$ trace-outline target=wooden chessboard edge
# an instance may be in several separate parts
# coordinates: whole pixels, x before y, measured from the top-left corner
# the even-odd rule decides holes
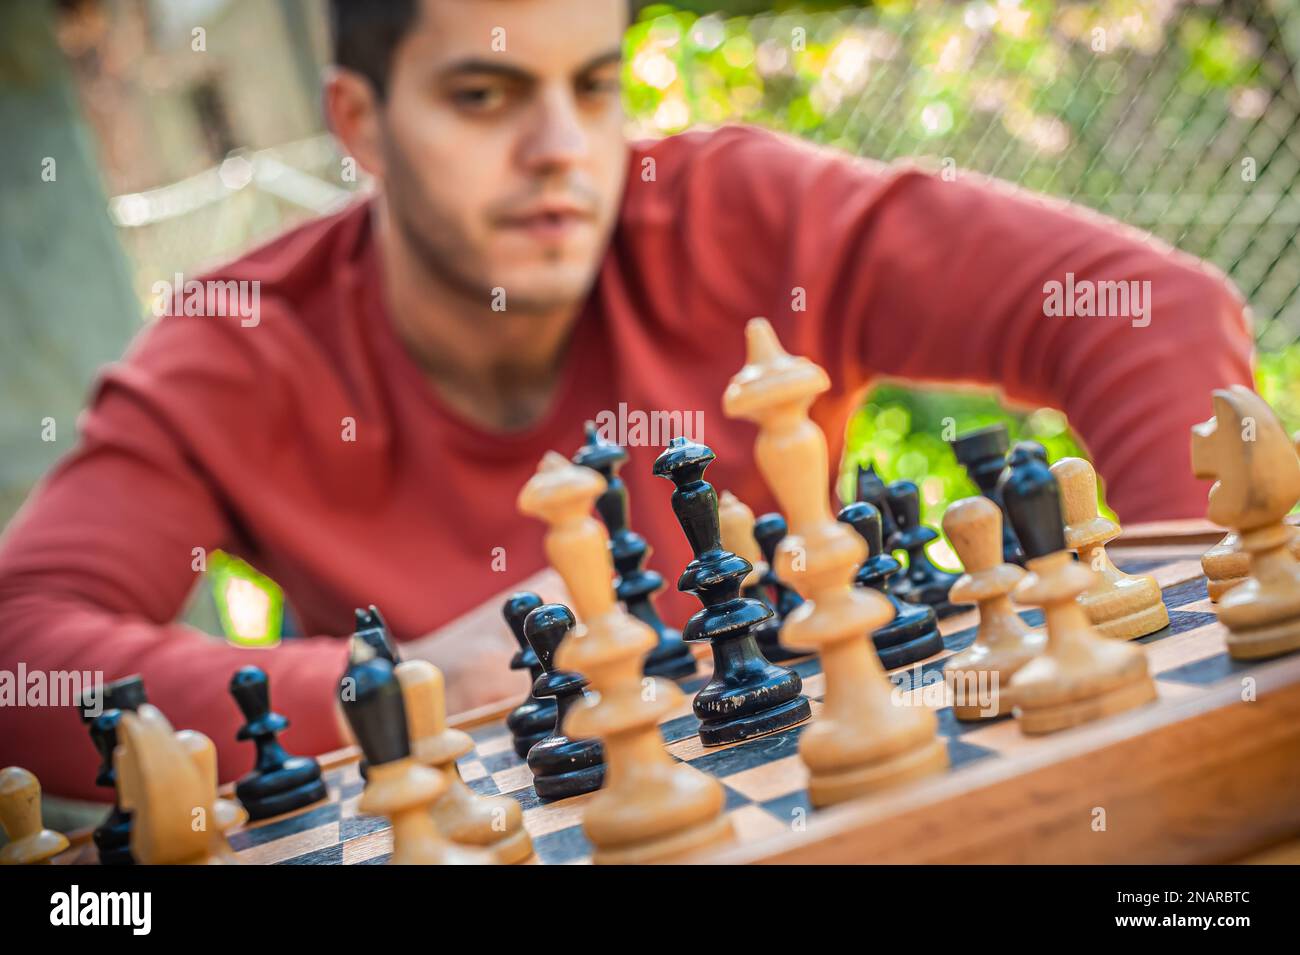
[[[1289,657],[1251,671],[1259,694],[1255,703],[1242,703],[1240,684],[1231,680],[1199,696],[1141,709],[1068,732],[1055,747],[988,760],[896,790],[820,811],[808,819],[805,831],[785,833],[697,859],[711,864],[914,863],[1185,863],[1230,861],[1300,831],[1300,670],[1300,657]],[[1096,807],[1107,812],[1107,832],[1093,832],[1091,824]]]
[[[1128,546],[1143,546],[1173,544],[1195,544],[1209,546],[1218,542],[1228,531],[1223,527],[1203,518],[1187,518],[1133,523],[1123,527],[1121,534],[1115,541],[1115,545]],[[1300,526],[1300,513],[1294,513],[1285,518],[1287,523]]]
[[[1145,546],[1169,544],[1203,544],[1207,546],[1217,542],[1226,533],[1225,529],[1203,518],[1187,518],[1140,522],[1124,525],[1120,534],[1113,545],[1126,546]]]

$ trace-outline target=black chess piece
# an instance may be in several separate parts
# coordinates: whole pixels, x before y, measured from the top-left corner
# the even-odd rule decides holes
[[[368,764],[378,766],[410,757],[410,745],[405,708],[400,684],[391,661],[375,653],[373,647],[365,641],[354,639],[351,644],[349,664],[339,684],[339,699],[343,712]]]
[[[395,666],[400,662],[400,656],[396,648],[396,643],[381,613],[376,605],[372,604],[367,608],[355,608],[354,638],[370,647],[376,654]],[[368,780],[368,762],[363,754],[358,760],[358,773],[363,780]]]
[[[372,647],[379,655],[395,665],[400,662],[400,657],[391,633],[377,606],[371,604],[367,609],[355,608],[355,636]]]
[[[1027,439],[1019,441],[1013,446],[1012,451],[1019,449],[1023,451],[1025,456],[1033,458],[1044,464],[1048,464],[1048,453],[1045,447],[1041,443]],[[1010,458],[1008,458],[1008,466],[1010,466]]]
[[[776,662],[787,659],[793,659],[801,655],[780,644],[779,636],[782,628],[782,619],[777,614],[764,582],[766,575],[758,574],[754,583],[741,586],[741,595],[746,598],[756,600],[768,607],[773,612],[768,619],[754,626],[753,633],[763,655],[770,661]]]
[[[136,711],[140,705],[148,702],[142,677],[137,673],[105,684],[101,687],[89,687],[83,692],[79,708],[82,721],[88,727],[104,712],[110,709]]]
[[[525,621],[529,614],[544,603],[537,594],[530,592],[518,592],[508,597],[501,611],[519,647],[509,665],[512,670],[527,670],[530,674],[530,686],[527,696],[505,719],[512,736],[514,750],[519,757],[526,758],[532,747],[549,735],[555,723],[557,707],[555,698],[539,699],[532,690],[543,673],[538,657],[526,638]]]
[[[938,628],[936,612],[928,605],[905,603],[894,596],[890,589],[890,581],[901,572],[901,563],[890,554],[883,552],[881,515],[878,509],[866,502],[854,502],[841,509],[838,519],[854,528],[867,543],[869,554],[854,578],[858,586],[874,589],[886,597],[895,608],[895,618],[871,634],[883,666],[888,670],[909,665],[937,654],[945,648]]]
[[[1009,518],[998,487],[998,480],[1005,466],[1010,442],[1006,426],[1000,423],[962,434],[950,442],[955,458],[964,468],[983,496],[995,503],[1003,511],[1002,538],[1003,562],[1024,566],[1025,557]]]
[[[1027,561],[1067,549],[1057,481],[1046,462],[1046,453],[1034,442],[1020,442],[1012,449],[998,486],[1005,502],[1008,515],[1014,525]]]
[[[872,504],[880,512],[882,524],[882,539],[886,551],[891,553],[899,548],[896,542],[898,527],[889,505],[886,485],[875,470],[873,465],[869,465],[865,468],[859,463],[857,468],[856,491],[856,500]]]
[[[544,604],[531,611],[524,621],[524,631],[529,645],[535,652],[541,672],[533,688],[533,696],[555,701],[556,713],[553,729],[527,753],[527,764],[534,777],[534,790],[539,799],[547,801],[566,798],[597,790],[603,784],[605,769],[603,746],[599,739],[571,739],[564,733],[563,722],[572,705],[584,699],[587,680],[574,672],[554,668],[554,655],[560,643],[576,622],[573,613],[562,604]]]
[[[254,769],[236,782],[235,793],[253,821],[280,815],[322,800],[327,796],[318,761],[311,757],[289,755],[279,741],[277,736],[288,727],[289,721],[283,716],[271,710],[268,676],[256,666],[245,666],[236,671],[231,680],[230,691],[245,718],[245,724],[237,731],[236,740],[252,740],[257,748]]]
[[[888,484],[886,499],[899,530],[894,540],[894,548],[905,550],[908,555],[908,565],[905,575],[897,580],[893,593],[899,599],[915,604],[926,604],[932,607],[940,619],[968,609],[968,605],[954,605],[948,599],[949,591],[960,575],[941,570],[931,562],[925,551],[926,545],[940,537],[936,531],[920,522],[919,490],[912,481],[900,480]]]
[[[625,449],[600,437],[593,422],[586,424],[586,443],[572,457],[573,464],[594,469],[606,479],[607,488],[596,501],[596,508],[609,532],[611,553],[616,573],[615,594],[631,615],[650,626],[658,641],[645,658],[643,669],[644,675],[678,679],[693,675],[697,666],[695,658],[677,630],[667,626],[657,612],[653,600],[664,584],[662,575],[644,566],[651,550],[645,539],[628,526],[627,488],[619,473],[628,456]]]
[[[795,671],[770,663],[759,649],[752,628],[770,618],[773,612],[765,603],[739,596],[742,581],[754,569],[748,561],[721,547],[717,494],[702,474],[716,456],[711,449],[682,437],[674,439],[654,463],[654,474],[671,480],[676,488],[672,496],[672,506],[695,555],[678,580],[678,590],[695,595],[704,606],[687,623],[682,635],[687,642],[707,641],[712,648],[714,668],[710,681],[697,693],[692,707],[701,721],[699,736],[704,745],[719,745],[757,737],[798,724],[811,716],[810,703],[801,693],[802,680]]]
[[[122,711],[134,711],[147,700],[143,679],[138,673],[85,691],[80,702],[80,716],[100,757],[100,765],[96,778],[96,785],[113,790],[113,805],[105,819],[93,832],[92,837],[97,849],[100,863],[104,865],[129,865],[134,863],[130,850],[131,814],[121,808],[116,787],[116,774],[113,758]]]
[[[774,611],[773,621],[759,625],[755,632],[760,648],[767,659],[777,663],[809,656],[813,651],[801,648],[787,647],[778,640],[786,617],[805,602],[795,589],[780,579],[774,568],[777,548],[789,531],[783,516],[773,511],[756,518],[753,533],[768,567],[761,577],[760,584],[767,592],[766,602]]]
[[[96,778],[96,785],[114,790],[113,805],[107,817],[94,831],[92,837],[96,847],[100,864],[113,866],[135,864],[130,850],[131,824],[131,814],[121,808],[116,788],[116,770],[113,759],[113,754],[117,744],[117,730],[123,711],[119,709],[107,709],[89,722],[90,736],[101,758],[100,768]]]

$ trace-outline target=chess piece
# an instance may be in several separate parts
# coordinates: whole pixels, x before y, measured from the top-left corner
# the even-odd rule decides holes
[[[1259,659],[1300,649],[1300,563],[1290,549],[1294,531],[1283,519],[1300,498],[1300,460],[1271,408],[1260,397],[1241,385],[1213,392],[1215,417],[1192,428],[1191,446],[1193,471],[1197,477],[1217,479],[1209,494],[1208,519],[1235,532],[1250,564],[1246,579],[1223,594],[1217,605],[1218,618],[1228,631],[1225,641],[1229,654],[1236,659]]]
[[[534,790],[539,799],[546,801],[562,799],[598,790],[604,782],[605,770],[603,747],[599,739],[572,739],[564,733],[564,720],[574,705],[584,699],[587,682],[580,674],[555,668],[554,661],[556,652],[563,639],[576,623],[573,613],[562,604],[545,604],[532,611],[525,620],[524,629],[530,646],[535,650],[542,672],[534,687],[534,695],[544,699],[554,699],[557,705],[557,715],[551,733],[528,752],[527,764],[534,777]]]
[[[856,501],[870,504],[877,508],[881,516],[882,528],[882,541],[886,552],[891,553],[898,548],[895,542],[898,534],[898,528],[890,509],[887,497],[887,487],[874,468],[874,464],[869,464],[865,469],[860,462],[857,466],[856,491]]]
[[[144,702],[134,711],[121,711],[114,762],[122,808],[131,813],[131,854],[139,865],[198,864],[224,864],[233,861],[224,840],[224,828],[238,819],[223,808],[219,815],[213,755],[209,766],[208,753],[197,733],[177,734],[157,707]]]
[[[1205,552],[1201,559],[1202,568],[1207,580],[1208,595],[1213,602],[1219,601],[1226,592],[1245,580],[1249,572],[1249,557],[1240,547],[1240,541],[1236,532],[1229,532],[1215,545]],[[1291,525],[1290,552],[1300,560],[1300,528]]]
[[[143,681],[139,673],[107,683],[101,688],[88,690],[81,702],[80,713],[101,760],[95,784],[113,791],[113,805],[105,819],[92,833],[100,865],[129,865],[134,863],[130,853],[130,814],[122,809],[117,791],[113,755],[117,742],[117,729],[121,711],[134,711],[147,700]]]
[[[745,598],[760,601],[773,612],[770,618],[754,626],[752,631],[763,656],[770,661],[778,663],[778,658],[790,658],[790,652],[779,645],[780,620],[764,588],[763,581],[770,571],[753,532],[755,520],[752,510],[729,491],[724,490],[719,497],[718,514],[722,546],[749,562],[753,568],[742,582],[741,593]],[[768,650],[774,647],[778,651],[774,654]]]
[[[1067,551],[1057,482],[1046,464],[1029,449],[1014,448],[999,488],[1027,559],[1027,573],[1012,593],[1019,603],[1043,608],[1048,642],[1043,652],[1026,663],[1011,677],[1010,686],[1020,730],[1027,734],[1049,733],[1127,710],[1154,700],[1156,695],[1144,652],[1138,646],[1105,638],[1093,628],[1076,597],[1095,586],[1099,575]]]
[[[236,671],[231,680],[230,691],[245,719],[245,725],[238,730],[236,738],[241,741],[252,740],[257,748],[254,768],[236,783],[235,794],[254,821],[286,813],[324,799],[327,795],[317,760],[310,757],[289,755],[277,738],[290,725],[285,717],[271,710],[268,679],[265,672],[254,666],[245,666]]]
[[[1217,602],[1228,591],[1245,580],[1249,572],[1249,556],[1240,549],[1240,541],[1236,532],[1228,532],[1218,543],[1205,552],[1201,559],[1202,568],[1207,580],[1207,590],[1211,601]]]
[[[530,675],[529,690],[524,700],[507,715],[506,724],[511,733],[513,748],[518,756],[526,758],[532,747],[547,737],[555,723],[557,707],[555,699],[538,699],[532,689],[543,673],[537,656],[525,636],[524,623],[530,612],[543,604],[541,598],[533,592],[518,592],[508,597],[501,611],[519,647],[510,664],[512,670],[527,670]]]
[[[760,652],[753,628],[771,619],[773,611],[764,602],[739,596],[742,582],[754,570],[749,562],[722,547],[716,493],[703,474],[716,457],[710,448],[677,436],[656,459],[653,474],[673,481],[672,507],[695,554],[679,578],[678,590],[696,596],[704,607],[690,618],[682,634],[687,642],[708,642],[713,655],[713,672],[708,683],[697,692],[692,706],[700,721],[699,738],[704,746],[721,745],[765,735],[799,724],[811,716],[810,703],[801,693],[802,681],[796,672],[769,662]]]
[[[953,697],[953,712],[958,720],[972,721],[1011,714],[1015,701],[1009,685],[1014,674],[1047,646],[1045,632],[1030,628],[1013,608],[1008,596],[1025,575],[1024,569],[1003,559],[1007,537],[999,533],[1003,515],[999,501],[987,496],[966,498],[950,504],[943,517],[943,529],[967,572],[952,586],[952,600],[978,604],[980,621],[973,644],[945,661],[945,678]],[[1018,539],[1014,538],[1017,550],[1023,556]]]
[[[854,528],[868,545],[868,555],[855,574],[855,585],[880,592],[894,606],[894,618],[870,634],[884,669],[892,669],[912,664],[941,652],[944,646],[934,610],[925,604],[907,604],[890,593],[889,581],[901,571],[901,563],[890,554],[884,552],[881,516],[879,510],[869,503],[857,501],[845,506],[838,514],[838,520]]]
[[[1100,516],[1098,511],[1096,474],[1090,463],[1078,457],[1065,457],[1056,462],[1049,468],[1057,480],[1061,498],[1067,547],[1100,576],[1099,582],[1078,598],[1090,621],[1103,636],[1119,639],[1131,639],[1153,633],[1169,625],[1169,618],[1158,583],[1150,575],[1129,575],[1115,567],[1105,549],[1105,544],[1119,535],[1121,528],[1115,523]]]
[[[108,709],[90,722],[90,736],[101,759],[100,767],[96,779],[96,785],[113,790],[113,805],[107,817],[94,831],[92,837],[101,865],[129,865],[134,863],[130,853],[130,814],[122,809],[117,791],[113,754],[117,744],[118,726],[123,710]]]
[[[1048,453],[1044,445],[1038,442],[1031,440],[1025,439],[1017,442],[1012,448],[1013,453],[1018,450],[1022,451],[1022,456],[1027,455],[1036,459],[1044,464],[1049,464]],[[1008,466],[1010,456],[1008,454]]]
[[[766,319],[755,318],[746,327],[747,363],[728,384],[723,400],[726,416],[756,421],[759,429],[755,452],[758,465],[790,522],[791,532],[775,554],[781,578],[793,582],[806,601],[785,620],[783,637],[789,644],[813,647],[820,653],[826,688],[822,711],[799,738],[799,754],[810,772],[809,795],[814,806],[828,805],[945,768],[949,764],[945,744],[937,737],[937,717],[928,707],[895,705],[891,685],[872,647],[862,637],[892,619],[893,607],[880,593],[853,586],[853,577],[868,549],[860,536],[834,519],[828,506],[829,468],[826,437],[807,415],[813,399],[831,386],[826,372],[806,358],[787,354]]]
[[[80,706],[82,721],[89,727],[100,714],[111,709],[136,711],[141,704],[148,702],[142,677],[138,673],[105,684],[102,688],[89,688],[83,695]]]
[[[1024,554],[1009,520],[1005,519],[1005,511],[996,485],[1004,468],[1009,447],[1009,437],[1005,424],[998,423],[959,435],[949,443],[955,458],[964,468],[983,496],[991,501],[1003,512],[1002,527],[1002,559],[1003,563],[1024,566]]]
[[[605,489],[605,480],[595,471],[572,465],[557,452],[548,452],[519,496],[519,511],[547,522],[545,548],[550,563],[559,572],[572,596],[578,624],[557,650],[554,663],[561,669],[577,671],[588,679],[594,694],[572,706],[563,728],[575,738],[599,737],[603,742],[608,769],[605,785],[584,808],[583,828],[594,846],[594,861],[601,863],[657,862],[671,860],[734,838],[731,819],[723,813],[725,796],[717,781],[673,760],[665,750],[657,725],[683,701],[680,689],[666,679],[642,676],[643,658],[658,642],[652,628],[628,614],[616,601],[612,585],[613,568],[605,526],[590,515],[591,506]]]
[[[362,813],[387,817],[391,824],[393,850],[389,864],[474,864],[494,861],[488,852],[456,845],[445,838],[434,819],[433,807],[449,787],[444,775],[416,761],[412,756],[402,688],[393,665],[364,640],[352,640],[349,665],[340,683],[338,700],[369,765],[368,779],[357,808]]]
[[[367,609],[355,608],[355,627],[354,636],[370,645],[378,655],[382,656],[395,666],[401,661],[394,639],[377,606],[371,604]]]
[[[69,841],[64,835],[44,827],[41,812],[41,791],[39,781],[32,773],[20,767],[10,766],[0,772],[0,823],[9,841],[0,850],[0,865],[27,865],[47,863],[69,846]]]
[[[788,527],[784,517],[775,511],[757,517],[753,527],[753,536],[761,551],[765,570],[761,571],[760,584],[769,595],[768,603],[775,612],[775,626],[770,631],[765,628],[759,634],[760,647],[770,661],[779,663],[810,656],[816,651],[807,648],[787,646],[780,638],[785,619],[804,601],[795,589],[777,576],[774,563],[777,548],[788,533]]]
[[[236,861],[227,837],[230,832],[247,822],[249,818],[248,812],[238,802],[220,797],[216,750],[210,738],[194,730],[179,730],[173,735],[197,768],[206,788],[212,795],[212,812],[206,828],[210,838],[209,854],[212,860],[233,865]]]
[[[679,632],[663,623],[654,604],[654,596],[663,588],[664,580],[660,574],[643,566],[652,551],[645,539],[629,527],[627,488],[619,473],[628,456],[625,448],[601,438],[593,422],[586,424],[586,442],[572,458],[572,463],[596,470],[607,482],[606,491],[596,500],[596,508],[610,535],[610,544],[616,575],[614,584],[617,596],[631,615],[647,624],[656,634],[657,644],[646,657],[644,671],[646,675],[677,679],[694,675],[697,667],[696,659]]]
[[[456,844],[488,851],[499,864],[512,864],[525,861],[533,855],[531,839],[523,824],[522,807],[510,796],[479,796],[463,782],[456,760],[472,751],[474,744],[468,733],[447,726],[444,676],[436,666],[424,660],[408,660],[396,666],[394,672],[400,684],[412,759],[440,773],[446,783],[445,792],[433,803],[432,816],[442,834]]]
[[[893,587],[893,596],[910,603],[930,605],[940,619],[970,608],[950,602],[950,590],[960,575],[939,569],[931,561],[926,553],[925,547],[940,536],[937,532],[920,522],[919,490],[914,482],[902,480],[888,484],[886,498],[898,528],[892,547],[908,552],[908,567]]]
[[[354,638],[368,644],[377,655],[387,660],[395,666],[401,661],[394,640],[377,606],[371,604],[368,609],[355,608],[355,619]],[[358,772],[363,780],[368,779],[368,763],[363,754],[358,763]],[[344,739],[350,739],[350,731],[345,718],[342,723]]]

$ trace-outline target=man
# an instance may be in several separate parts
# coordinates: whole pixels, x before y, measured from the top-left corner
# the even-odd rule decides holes
[[[1089,446],[1120,516],[1129,520],[1201,514],[1205,490],[1188,475],[1188,426],[1206,416],[1209,389],[1250,380],[1251,340],[1241,304],[1225,282],[1195,262],[1102,219],[986,183],[870,164],[755,130],[730,128],[628,146],[622,135],[619,52],[627,14],[622,0],[335,0],[336,63],[324,95],[331,130],[378,186],[373,198],[287,234],[209,277],[261,284],[257,320],[177,315],[157,320],[104,376],[83,420],[80,448],[51,473],[10,528],[0,553],[0,669],[101,669],[108,680],[137,671],[173,724],[201,729],[218,744],[223,779],[248,767],[251,748],[233,741],[239,717],[225,690],[231,671],[252,660],[270,672],[275,706],[294,722],[285,743],[306,752],[340,745],[331,703],[345,654],[342,640],[303,638],[255,655],[172,623],[212,547],[238,552],[282,584],[310,635],[346,635],[354,606],[378,603],[399,640],[446,669],[455,710],[497,699],[510,684],[499,627],[430,636],[443,625],[543,569],[542,525],[515,514],[514,499],[546,449],[576,450],[584,420],[672,412],[719,454],[709,478],[761,511],[773,503],[752,461],[753,427],[723,418],[719,396],[743,360],[743,322],[766,314],[788,347],[826,366],[834,386],[815,408],[839,460],[845,419],[875,376],[995,385],[1012,399],[1061,407]],[[4,713],[0,761],[32,767],[50,792],[93,797],[93,753],[73,712],[14,708]],[[690,555],[669,508],[670,487],[649,477],[658,446],[642,439],[626,467],[634,524],[655,546],[651,564],[673,580]],[[1045,287],[1068,282],[1150,282],[1144,319],[1050,316]],[[660,606],[679,623],[692,602],[669,592]]]

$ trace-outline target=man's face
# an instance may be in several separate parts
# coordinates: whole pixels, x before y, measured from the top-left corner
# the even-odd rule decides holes
[[[507,309],[546,310],[574,304],[588,291],[613,226],[624,181],[627,157],[619,83],[622,34],[626,26],[625,0],[423,0],[416,24],[395,50],[378,125],[382,163],[374,172],[381,179],[392,220],[425,265],[457,288],[490,302],[493,288],[505,289]]]

